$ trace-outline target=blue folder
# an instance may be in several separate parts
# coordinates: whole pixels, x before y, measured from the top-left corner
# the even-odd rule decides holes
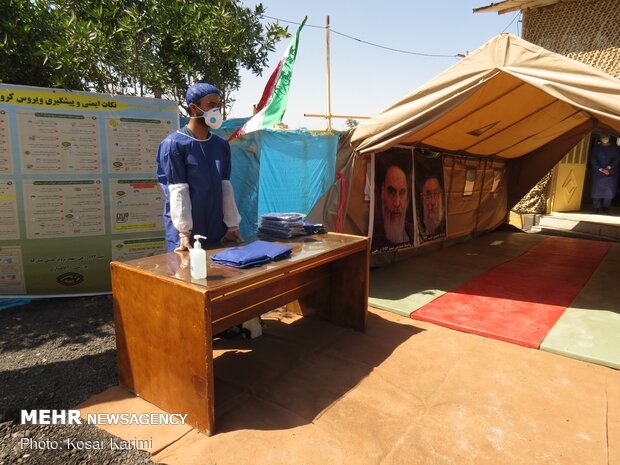
[[[211,256],[211,260],[220,264],[237,268],[247,268],[257,266],[267,262],[279,260],[290,256],[293,247],[265,241],[258,240],[242,247],[233,247]]]

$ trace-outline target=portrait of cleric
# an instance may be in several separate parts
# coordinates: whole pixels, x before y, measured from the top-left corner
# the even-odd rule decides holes
[[[415,182],[417,223],[420,243],[435,240],[446,236],[446,216],[444,180],[442,158],[440,153],[416,150],[414,155],[415,165]]]
[[[412,172],[413,164],[412,150],[393,148],[387,151],[375,154],[374,201],[374,218],[372,228],[372,237],[371,252],[384,252],[413,246],[415,230],[413,224]]]

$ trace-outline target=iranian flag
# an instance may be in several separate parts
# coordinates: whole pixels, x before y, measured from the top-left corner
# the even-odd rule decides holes
[[[286,110],[290,85],[298,46],[299,35],[308,17],[305,17],[300,25],[267,83],[257,107],[257,112],[242,126],[235,131],[228,139],[230,141],[241,135],[246,134],[261,129],[271,127],[281,122]]]

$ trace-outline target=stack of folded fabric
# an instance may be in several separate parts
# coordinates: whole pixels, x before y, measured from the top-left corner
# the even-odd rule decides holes
[[[304,230],[307,235],[318,234],[325,234],[327,231],[323,224],[315,224],[311,222],[307,221],[304,221],[303,226],[304,226]]]
[[[304,219],[304,215],[297,213],[269,213],[267,214],[261,215],[261,222],[259,226],[258,231],[263,234],[284,239],[305,235],[304,223],[300,220]]]
[[[211,256],[211,261],[224,265],[237,268],[246,268],[258,266],[266,262],[280,260],[289,257],[292,251],[292,247],[274,243],[258,240],[242,247],[233,247]]]

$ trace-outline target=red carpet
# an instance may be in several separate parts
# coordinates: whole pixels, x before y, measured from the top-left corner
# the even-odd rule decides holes
[[[587,282],[610,247],[609,243],[561,237],[551,237],[541,242],[519,257],[496,267],[436,299],[413,313],[411,318],[428,322],[470,333],[498,339],[537,349],[549,331]]]

